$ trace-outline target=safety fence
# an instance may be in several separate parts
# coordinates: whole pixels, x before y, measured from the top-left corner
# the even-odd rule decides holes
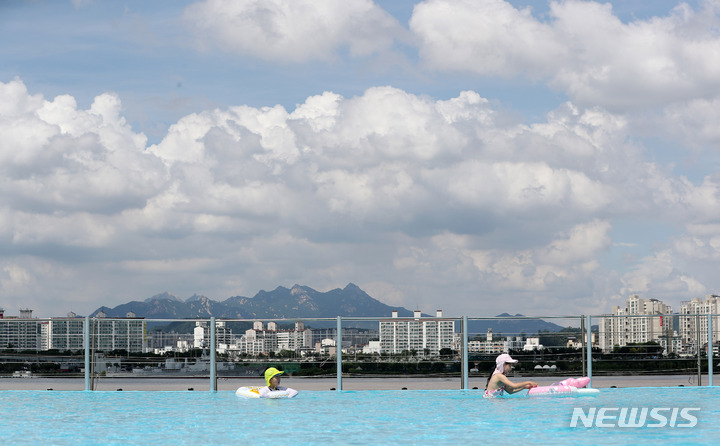
[[[688,385],[713,385],[713,370],[720,340],[720,314],[692,314],[466,317],[425,316],[416,312],[414,316],[379,318],[354,317],[273,319],[233,319],[221,318],[193,319],[95,318],[0,319],[0,378],[83,378],[84,390],[96,390],[98,381],[120,378],[198,378],[206,380],[209,391],[218,391],[218,380],[258,378],[266,367],[274,366],[295,377],[335,377],[335,390],[343,390],[343,380],[365,377],[431,377],[457,380],[457,389],[483,388],[498,354],[507,352],[520,361],[515,368],[514,375],[549,379],[566,376],[587,376],[598,379],[608,376],[637,377],[652,384],[660,376],[679,376]]]

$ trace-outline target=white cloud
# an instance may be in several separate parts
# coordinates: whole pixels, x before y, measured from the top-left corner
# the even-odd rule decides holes
[[[291,113],[291,118],[305,123],[314,132],[319,134],[325,131],[332,131],[337,121],[338,108],[342,98],[341,96],[330,92],[325,92],[321,95],[310,97],[302,104],[298,105],[296,109]]]
[[[453,123],[450,119],[466,120],[471,123],[484,115],[485,101],[472,94],[462,93],[454,103],[437,102],[429,98],[417,96],[392,87],[372,87],[361,96],[347,99],[338,107],[332,134],[322,134],[321,149],[325,155],[337,157],[338,161],[346,156],[348,165],[360,165],[375,164],[377,159],[428,160],[460,153],[467,143],[465,136],[460,133],[457,122]],[[465,107],[474,111],[468,113],[465,119],[460,118]],[[308,145],[309,150],[318,150],[315,145]]]
[[[610,228],[607,222],[594,221],[586,224],[579,224],[569,230],[567,234],[562,234],[544,246],[534,246],[529,249],[513,252],[505,252],[499,251],[494,254],[495,261],[485,263],[486,272],[494,276],[489,282],[500,288],[523,289],[541,291],[554,290],[560,282],[583,281],[599,267],[595,259],[606,249],[609,243],[608,232]]]
[[[0,85],[0,102],[5,104],[0,130],[5,136],[0,144],[0,170],[4,176],[0,182],[5,193],[0,202],[26,210],[43,209],[47,212],[62,210],[116,213],[125,208],[143,206],[145,200],[154,194],[163,182],[162,165],[144,153],[145,137],[132,131],[120,114],[121,104],[116,95],[106,94],[97,97],[89,110],[78,110],[74,98],[67,96],[60,96],[49,102],[36,95],[31,97],[20,80]]]
[[[597,257],[598,253],[607,248],[611,242],[608,233],[612,227],[608,221],[594,221],[589,223],[577,225],[571,229],[565,238],[554,240],[541,254],[541,259],[546,262],[558,265],[570,265],[577,262],[582,262],[591,260]]]
[[[187,6],[185,17],[202,40],[214,40],[221,49],[244,55],[250,55],[262,59],[290,62],[302,62],[310,60],[332,60],[342,49],[347,48],[352,56],[365,56],[390,49],[394,40],[402,35],[402,30],[393,17],[369,0],[347,0],[340,2],[329,0],[207,0]]]
[[[197,292],[217,298],[298,283],[329,290],[353,281],[381,300],[429,311],[442,306],[448,314],[604,312],[634,292],[676,303],[717,289],[717,263],[720,258],[720,177],[717,173],[720,66],[719,2],[702,0],[662,10],[668,2],[633,3],[566,0],[543,4],[494,0],[428,0],[414,5],[404,2],[277,0],[195,0],[167,8],[137,1],[128,7],[74,0],[49,9],[22,2],[0,28],[13,35],[13,45],[2,48],[0,101],[0,299],[6,308],[20,301],[50,316],[74,309],[80,313],[169,290],[183,297]],[[187,50],[193,39],[208,52]]]
[[[130,260],[122,262],[122,267],[127,270],[133,273],[165,273],[194,272],[218,266],[216,260],[209,258],[185,258],[176,260],[172,259],[154,260]]]
[[[562,59],[567,49],[561,42],[552,27],[540,22],[532,16],[530,7],[519,10],[503,0],[463,0],[457,1],[429,0],[416,4],[410,23],[410,28],[420,39],[419,51],[424,60],[433,68],[441,70],[466,70],[485,75],[513,75],[522,73],[534,78],[544,76],[552,72],[550,61]]]
[[[504,210],[529,210],[535,208],[559,207],[568,205],[574,208],[585,208],[591,210],[596,210],[608,204],[609,198],[605,185],[593,182],[584,173],[561,169],[554,169],[543,163],[533,164],[518,162],[473,163],[469,162],[457,166],[449,171],[436,172],[438,182],[447,182],[448,191],[452,197],[467,205],[479,204],[485,206],[495,206]]]
[[[575,306],[622,292],[659,291],[686,295],[703,289],[707,272],[696,278],[684,265],[693,254],[715,259],[718,242],[714,227],[718,206],[717,184],[711,176],[698,186],[642,159],[642,149],[629,141],[627,120],[601,109],[565,104],[550,113],[545,121],[528,124],[512,121],[475,92],[467,91],[443,101],[389,87],[375,87],[349,99],[331,92],[311,97],[297,108],[236,106],[188,115],[177,121],[158,144],[150,145],[126,123],[118,95],[100,94],[87,110],[79,109],[73,97],[60,95],[50,102],[28,93],[21,81],[0,85],[3,108],[0,128],[23,128],[22,151],[8,144],[0,145],[4,173],[0,203],[0,242],[17,253],[3,257],[7,271],[27,271],[4,280],[7,285],[23,283],[51,287],[89,274],[117,287],[131,276],[134,284],[157,292],[167,289],[166,281],[194,292],[207,288],[231,295],[241,286],[259,289],[290,283],[335,287],[350,282],[370,284],[410,306],[433,305],[439,292],[466,295],[501,293],[524,299],[528,312],[539,314],[550,306],[568,306],[564,300],[584,296]],[[663,222],[688,223],[686,235],[678,234],[673,249],[644,257],[631,273],[608,270],[600,262],[609,249],[618,249],[610,235],[614,217],[653,214]],[[467,311],[484,312],[483,303],[464,304]],[[40,260],[43,266],[19,260],[23,257]]]
[[[716,264],[720,259],[720,223],[714,222],[712,223],[690,224],[686,226],[686,231],[682,234],[674,238],[671,242],[671,248],[678,260],[677,262],[685,266],[685,270],[691,271],[701,277],[712,277],[716,272]],[[719,291],[717,285],[708,285],[710,291],[716,293]]]
[[[677,100],[699,98],[720,88],[720,37],[716,32],[720,19],[717,3],[706,1],[695,11],[682,2],[665,17],[656,17],[624,23],[612,13],[612,4],[573,0],[551,3],[547,21],[543,21],[532,15],[530,8],[518,9],[503,0],[463,1],[429,0],[416,6],[410,25],[420,42],[419,52],[427,64],[437,70],[460,70],[484,75],[525,76],[534,79],[545,79],[551,85],[566,92],[576,104],[594,104],[616,109],[634,109],[646,106],[660,105]]]
[[[548,123],[529,126],[496,123],[487,101],[470,91],[448,101],[437,101],[388,87],[368,88],[363,96],[346,99],[330,93],[311,98],[289,114],[281,107],[266,108],[236,107],[187,116],[171,127],[166,139],[148,149],[165,161],[179,185],[175,190],[193,207],[228,214],[243,212],[285,214],[277,205],[275,213],[266,205],[286,203],[288,214],[296,214],[292,200],[315,212],[331,212],[354,218],[360,216],[372,219],[410,221],[438,196],[467,208],[526,213],[533,209],[569,207],[584,213],[606,210],[620,194],[606,178],[611,165],[623,160],[622,169],[632,168],[633,151],[616,147],[624,142],[615,135],[624,133],[624,126],[609,114],[592,111],[581,112],[571,106],[557,111]]]
[[[720,120],[720,98],[715,96],[710,98],[700,98],[683,103],[670,105],[664,109],[664,115],[661,123],[668,133],[676,137],[690,148],[699,149],[707,147],[717,151],[720,149],[720,128],[717,124]]]
[[[677,268],[672,252],[665,250],[644,258],[633,270],[625,274],[622,279],[624,285],[620,292],[624,295],[639,294],[663,300],[676,300],[678,295],[698,297],[704,295],[707,290],[706,286],[693,277]]]
[[[31,283],[31,276],[27,270],[17,265],[8,265],[3,268],[4,276],[0,281],[0,285],[5,292],[12,293],[21,290]]]

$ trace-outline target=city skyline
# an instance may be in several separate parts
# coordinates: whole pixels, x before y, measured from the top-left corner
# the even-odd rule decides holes
[[[85,350],[85,326],[90,323],[96,340],[91,342],[102,351],[123,350],[146,353],[165,354],[176,351],[186,352],[191,348],[201,349],[207,347],[207,341],[214,338],[220,353],[263,355],[273,352],[309,350],[313,344],[317,353],[331,354],[334,328],[309,328],[297,317],[291,327],[282,327],[275,321],[251,319],[252,325],[240,330],[245,334],[234,333],[224,318],[217,319],[214,324],[207,320],[195,320],[193,329],[165,332],[154,328],[150,334],[145,324],[154,321],[131,312],[122,317],[109,317],[103,312],[89,320],[74,314],[46,319],[33,318],[30,310],[23,310],[20,317],[4,317],[0,308],[0,342],[5,348],[20,350]],[[607,354],[614,354],[635,346],[660,347],[656,354],[685,357],[696,356],[703,351],[716,350],[720,331],[720,296],[710,295],[682,303],[679,312],[673,313],[671,307],[656,299],[644,299],[634,294],[626,300],[624,308],[616,305],[611,314],[600,316],[590,338],[593,345]],[[549,348],[564,348],[583,349],[583,343],[576,338],[588,339],[588,333],[581,329],[577,331],[562,329],[554,334],[562,338],[550,339],[548,330],[538,330],[537,335],[523,331],[503,336],[489,328],[484,332],[456,331],[457,318],[445,317],[440,309],[433,315],[424,315],[418,310],[411,316],[400,317],[395,309],[389,318],[378,320],[378,330],[364,328],[366,334],[356,327],[344,328],[352,341],[347,344],[356,347],[359,335],[364,353],[399,354],[407,351],[436,354],[446,350],[458,350],[464,332],[469,352],[489,354],[516,350],[529,351],[544,350],[543,337],[551,342]],[[186,323],[194,321],[187,319],[177,319]]]
[[[79,314],[168,291],[184,299],[195,294],[219,300],[301,282],[322,291],[354,283],[385,304],[430,312],[441,306],[448,314],[605,314],[634,294],[662,300],[674,308],[695,297],[720,293],[720,169],[718,119],[720,115],[720,7],[715,1],[643,1],[349,0],[341,2],[300,0],[10,1],[0,4],[0,39],[10,43],[0,48],[0,308],[34,308],[42,317],[74,311]]]

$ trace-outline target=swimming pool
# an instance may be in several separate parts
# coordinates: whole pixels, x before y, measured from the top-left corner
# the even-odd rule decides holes
[[[239,398],[232,392],[162,392],[0,391],[0,440],[1,444],[106,445],[152,444],[159,445],[231,444],[241,442],[263,442],[257,444],[425,444],[438,445],[472,441],[487,444],[514,441],[524,444],[634,444],[655,440],[667,443],[698,444],[716,444],[720,428],[720,387],[699,387],[695,388],[657,388],[603,389],[598,397],[590,398],[515,398],[491,400],[483,399],[481,390],[304,391],[294,399],[270,400],[250,400]],[[696,407],[697,426],[690,428],[671,427],[603,428],[569,427],[574,408],[602,408],[637,407]]]

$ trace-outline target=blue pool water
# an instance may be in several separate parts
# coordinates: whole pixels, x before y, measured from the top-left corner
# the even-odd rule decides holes
[[[128,392],[40,391],[0,391],[0,444],[91,445],[147,445],[246,444],[250,442],[257,444],[420,444],[439,445],[472,442],[476,444],[505,444],[509,440],[519,444],[546,444],[563,445],[586,444],[639,444],[654,440],[672,444],[717,444],[720,427],[720,387],[702,387],[698,388],[654,388],[602,389],[599,396],[592,398],[514,398],[491,400],[483,399],[481,390],[341,391],[304,391],[295,399],[264,400],[239,398],[232,392]],[[638,427],[632,428],[570,427],[574,408],[603,408],[635,407],[700,408],[692,414],[698,419],[695,427]]]

